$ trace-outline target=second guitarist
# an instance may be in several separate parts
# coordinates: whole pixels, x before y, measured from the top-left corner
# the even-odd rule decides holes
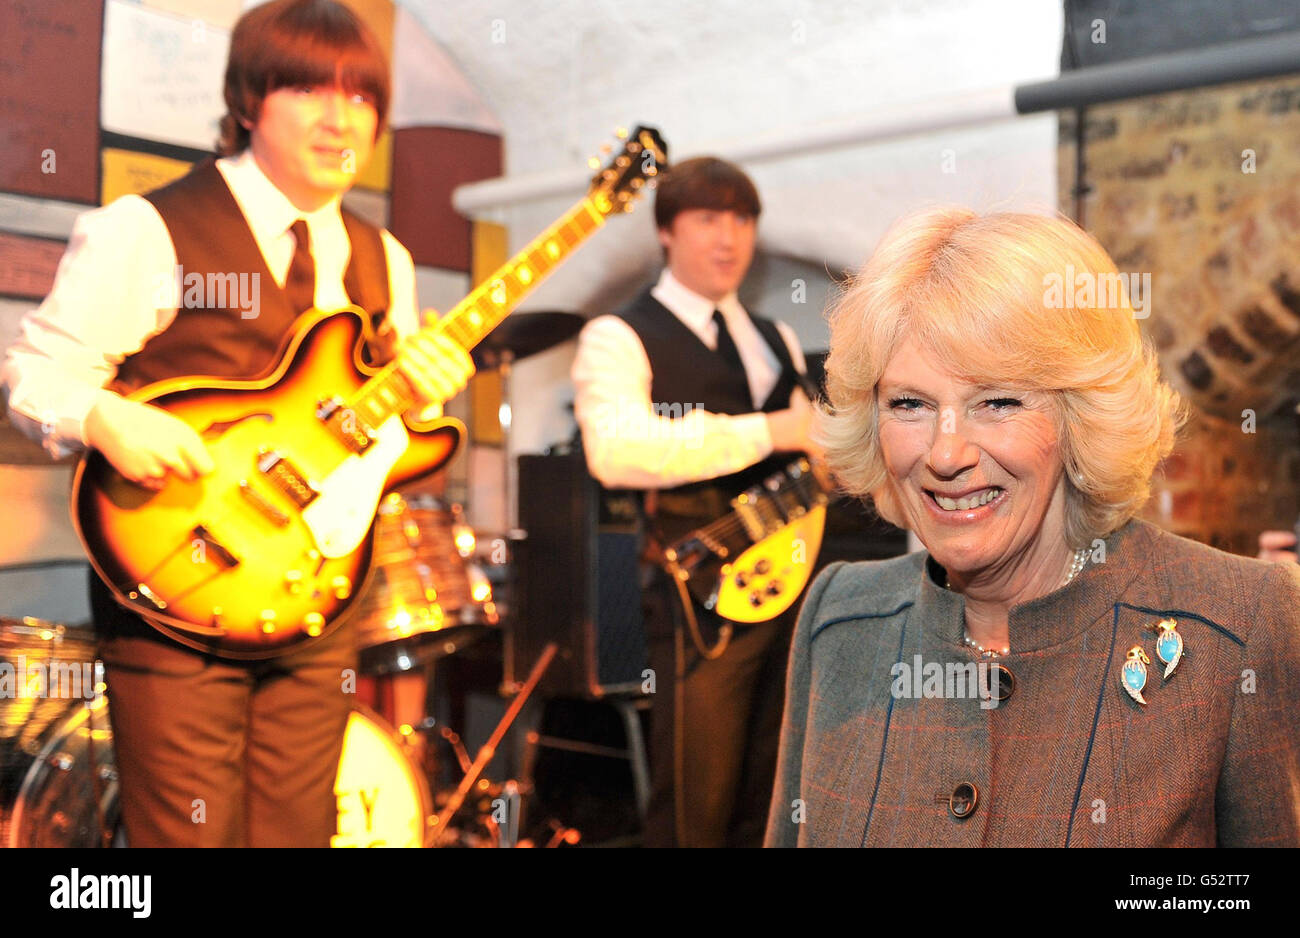
[[[748,313],[736,296],[753,258],[760,201],[752,181],[736,166],[707,156],[677,164],[658,185],[654,213],[667,264],[657,284],[617,315],[596,317],[584,328],[572,374],[576,387],[575,409],[590,470],[604,486],[652,490],[654,536],[661,546],[730,511],[730,499],[789,462],[791,453],[816,451],[808,436],[813,409],[798,385],[805,361],[790,327]],[[649,846],[760,846],[774,779],[788,648],[797,606],[771,621],[738,628],[720,657],[704,658],[686,636],[679,597],[662,573],[656,573],[645,600],[651,660],[656,679],[651,732],[652,792],[645,842]],[[720,621],[696,602],[693,608],[707,641],[715,641]]]
[[[451,340],[419,334],[412,257],[392,236],[340,210],[340,199],[364,166],[383,127],[390,94],[388,65],[376,39],[347,7],[332,0],[277,0],[246,13],[233,30],[226,81],[221,160],[204,162],[178,182],[143,197],[128,196],[79,218],[51,295],[27,320],[4,368],[15,422],[58,454],[93,445],[128,479],[157,488],[170,472],[187,479],[211,470],[210,456],[194,429],[162,410],[118,395],[152,382],[192,374],[249,379],[268,369],[297,315],[308,308],[364,307],[394,340],[371,350],[377,359],[393,355],[422,402],[444,401],[464,386],[474,366]],[[92,575],[92,607],[105,665],[127,837],[132,846],[328,846],[336,825],[334,786],[351,699],[344,672],[356,665],[354,628],[346,625],[301,653],[249,663],[226,661],[172,642],[114,602],[105,586]]]

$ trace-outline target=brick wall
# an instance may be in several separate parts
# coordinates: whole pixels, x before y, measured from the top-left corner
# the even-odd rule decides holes
[[[1158,476],[1146,516],[1171,530],[1236,552],[1254,554],[1257,534],[1266,527],[1291,527],[1300,505],[1300,437],[1295,409],[1300,400],[1300,76],[1157,96],[1091,108],[1084,114],[1083,195],[1076,204],[1076,115],[1062,114],[1059,157],[1061,205],[1108,248],[1121,272],[1152,274],[1151,315],[1140,324],[1158,347],[1165,376],[1193,405],[1194,415],[1180,445]]]

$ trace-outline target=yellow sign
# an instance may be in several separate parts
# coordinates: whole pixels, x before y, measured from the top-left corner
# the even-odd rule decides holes
[[[106,205],[124,195],[145,193],[178,179],[192,167],[187,161],[111,148],[105,148],[102,152],[101,204]]]

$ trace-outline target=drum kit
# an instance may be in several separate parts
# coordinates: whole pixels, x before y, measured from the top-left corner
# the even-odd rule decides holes
[[[89,630],[27,618],[0,618],[0,847],[90,847],[126,844],[119,820],[117,776],[102,662],[96,660],[94,635]],[[499,622],[488,579],[473,561],[474,536],[456,507],[425,494],[407,499],[395,494],[386,497],[376,520],[376,562],[370,587],[357,606],[356,621],[361,674],[380,682],[409,674],[423,684],[434,662],[486,636]],[[503,786],[476,777],[474,794],[496,796],[465,799],[464,836],[433,835],[440,818],[434,807],[451,799],[451,791],[435,801],[408,724],[399,733],[395,721],[359,702],[348,720],[335,787],[339,822],[332,847],[415,847],[457,843],[500,844],[492,809],[499,804]],[[463,753],[458,735],[444,732],[443,738]],[[439,832],[451,825],[443,818]]]
[[[92,631],[30,618],[0,618],[0,847],[103,847],[128,845],[120,819],[117,775],[104,674]],[[495,632],[501,619],[488,575],[476,560],[477,540],[460,507],[428,494],[391,494],[383,500],[376,518],[374,572],[354,614],[361,674],[380,682],[414,676],[426,684],[433,664]],[[481,774],[554,653],[549,647],[477,758],[472,761],[456,733],[440,727],[439,737],[455,751],[463,777],[456,786],[435,790],[417,752],[419,731],[432,729],[433,719],[409,721],[358,702],[349,720],[335,786],[339,820],[332,847],[520,846],[517,803],[530,787],[526,782],[492,782]],[[521,315],[515,359],[572,336],[583,321],[576,316],[540,329],[532,316],[556,317],[563,314]],[[552,821],[548,847],[577,842],[577,832]],[[502,336],[492,346],[512,358],[510,336]]]
[[[376,521],[374,570],[370,587],[359,601],[356,614],[362,672],[382,675],[412,671],[482,635],[484,629],[496,626],[499,620],[488,577],[473,558],[477,543],[475,533],[465,521],[460,505],[447,506],[434,495],[402,496],[394,492],[382,501]]]
[[[95,660],[95,641],[90,632],[29,618],[18,620],[0,619],[0,847],[60,847],[108,845],[117,826],[117,781],[101,664]]]

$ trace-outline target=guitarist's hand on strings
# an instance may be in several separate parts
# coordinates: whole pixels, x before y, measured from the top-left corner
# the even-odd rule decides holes
[[[169,471],[188,482],[213,470],[214,464],[201,437],[194,429],[180,419],[153,405],[129,400],[109,391],[103,391],[86,417],[84,431],[87,443],[101,452],[112,466],[128,480],[155,490],[161,488]]]
[[[425,313],[426,328],[403,339],[397,349],[396,364],[399,371],[407,378],[418,398],[417,403],[423,405],[440,404],[453,397],[464,388],[475,371],[475,367],[468,353],[455,341],[442,333],[429,328],[437,319],[437,311],[430,310]]]

